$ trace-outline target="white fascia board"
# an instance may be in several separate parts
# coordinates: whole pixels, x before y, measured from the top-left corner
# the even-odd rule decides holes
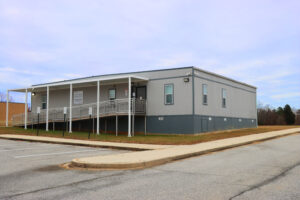
[[[33,88],[31,87],[27,87],[29,88],[20,88],[14,89],[10,89],[7,91],[14,92],[26,92],[26,89],[29,91],[27,92],[31,92]]]
[[[127,76],[122,75],[124,76],[119,76],[108,78],[91,78],[80,80],[74,80],[66,81],[59,83],[52,83],[41,85],[32,86],[33,90],[35,88],[41,88],[49,86],[49,87],[54,86],[59,86],[73,84],[87,83],[101,81],[105,81],[121,79],[128,79],[129,77],[145,81],[148,81],[149,79],[144,77],[132,75],[125,75]]]
[[[150,79],[148,78],[134,75],[129,77],[142,80],[147,81]]]

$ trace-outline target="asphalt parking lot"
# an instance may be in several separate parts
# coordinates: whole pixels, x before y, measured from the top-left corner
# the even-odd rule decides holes
[[[0,199],[130,199],[168,199],[172,200],[193,199],[211,199],[215,200],[222,199],[300,199],[300,134],[293,135],[251,145],[244,146],[182,160],[151,168],[139,170],[111,171],[66,170],[57,166],[62,163],[67,162],[76,157],[125,152],[125,151],[84,147],[39,143],[35,143],[16,141],[0,140]]]
[[[58,166],[63,163],[70,162],[73,158],[99,155],[103,155],[126,152],[123,150],[117,150],[98,148],[94,148],[78,146],[64,145],[45,143],[28,142],[20,141],[4,140],[0,139],[0,198],[5,199],[11,197],[17,197],[27,190],[39,190],[49,183],[52,186],[59,185],[63,182],[65,183],[69,181],[80,180],[80,175],[75,171],[71,171],[63,169]],[[89,172],[82,172],[85,176],[89,176]],[[76,177],[73,177],[75,172]]]

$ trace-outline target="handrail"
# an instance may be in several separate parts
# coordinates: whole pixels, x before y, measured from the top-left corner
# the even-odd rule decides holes
[[[122,114],[128,114],[128,98],[124,99],[119,99],[103,101],[99,103],[100,116]],[[72,106],[72,116],[73,120],[78,119],[84,119],[89,117],[89,108],[92,107],[93,112],[91,117],[97,117],[97,103],[90,103],[87,104]],[[131,105],[131,114],[146,114],[146,100],[142,100],[133,98],[131,100],[132,107]],[[59,107],[55,108],[50,108],[48,114],[49,112],[48,118],[49,122],[62,121],[64,116],[63,111],[65,107]],[[13,126],[20,126],[24,124],[24,117],[25,119],[24,113],[20,114],[12,115]],[[27,116],[27,124],[36,124],[37,113],[33,112],[29,112]],[[46,123],[46,110],[41,110],[39,118],[40,118],[40,123]],[[67,118],[69,118],[70,108],[71,107],[67,107]]]

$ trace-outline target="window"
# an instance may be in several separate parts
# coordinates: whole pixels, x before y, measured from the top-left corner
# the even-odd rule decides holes
[[[73,102],[75,105],[79,105],[83,104],[83,91],[74,91],[73,94],[73,100],[74,98]]]
[[[41,98],[42,106],[41,107],[42,109],[46,109],[47,107],[47,96],[46,95],[42,95]]]
[[[164,87],[165,101],[165,105],[170,105],[174,104],[174,88],[173,84],[166,84]]]
[[[202,87],[203,100],[203,104],[206,105],[208,104],[208,96],[207,98],[208,90],[207,92],[208,88],[207,90],[207,84],[203,84]]]
[[[116,89],[110,89],[109,92],[109,100],[113,100],[116,99]]]
[[[222,91],[222,107],[225,108],[226,108],[226,89],[223,88]]]

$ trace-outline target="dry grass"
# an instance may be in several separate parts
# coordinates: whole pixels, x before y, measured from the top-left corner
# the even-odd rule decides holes
[[[260,126],[257,128],[252,128],[233,130],[222,131],[206,133],[195,135],[146,135],[148,136],[140,135],[136,135],[135,137],[129,138],[125,135],[117,136],[110,134],[103,134],[97,135],[91,134],[90,140],[104,141],[115,142],[140,143],[149,144],[171,144],[175,145],[184,144],[192,144],[211,141],[222,139],[242,136],[280,130],[294,128],[300,128],[300,126]],[[30,130],[32,129],[25,130],[20,128],[10,127],[11,128],[0,127],[0,134],[13,134],[32,135],[36,135],[36,130]],[[65,138],[79,139],[88,140],[88,133],[84,132],[77,132],[69,133],[65,132]],[[43,136],[56,137],[62,137],[62,131],[51,131],[47,132],[41,129],[39,135]]]
[[[7,125],[6,124],[6,121],[0,121],[0,127],[3,126]]]

